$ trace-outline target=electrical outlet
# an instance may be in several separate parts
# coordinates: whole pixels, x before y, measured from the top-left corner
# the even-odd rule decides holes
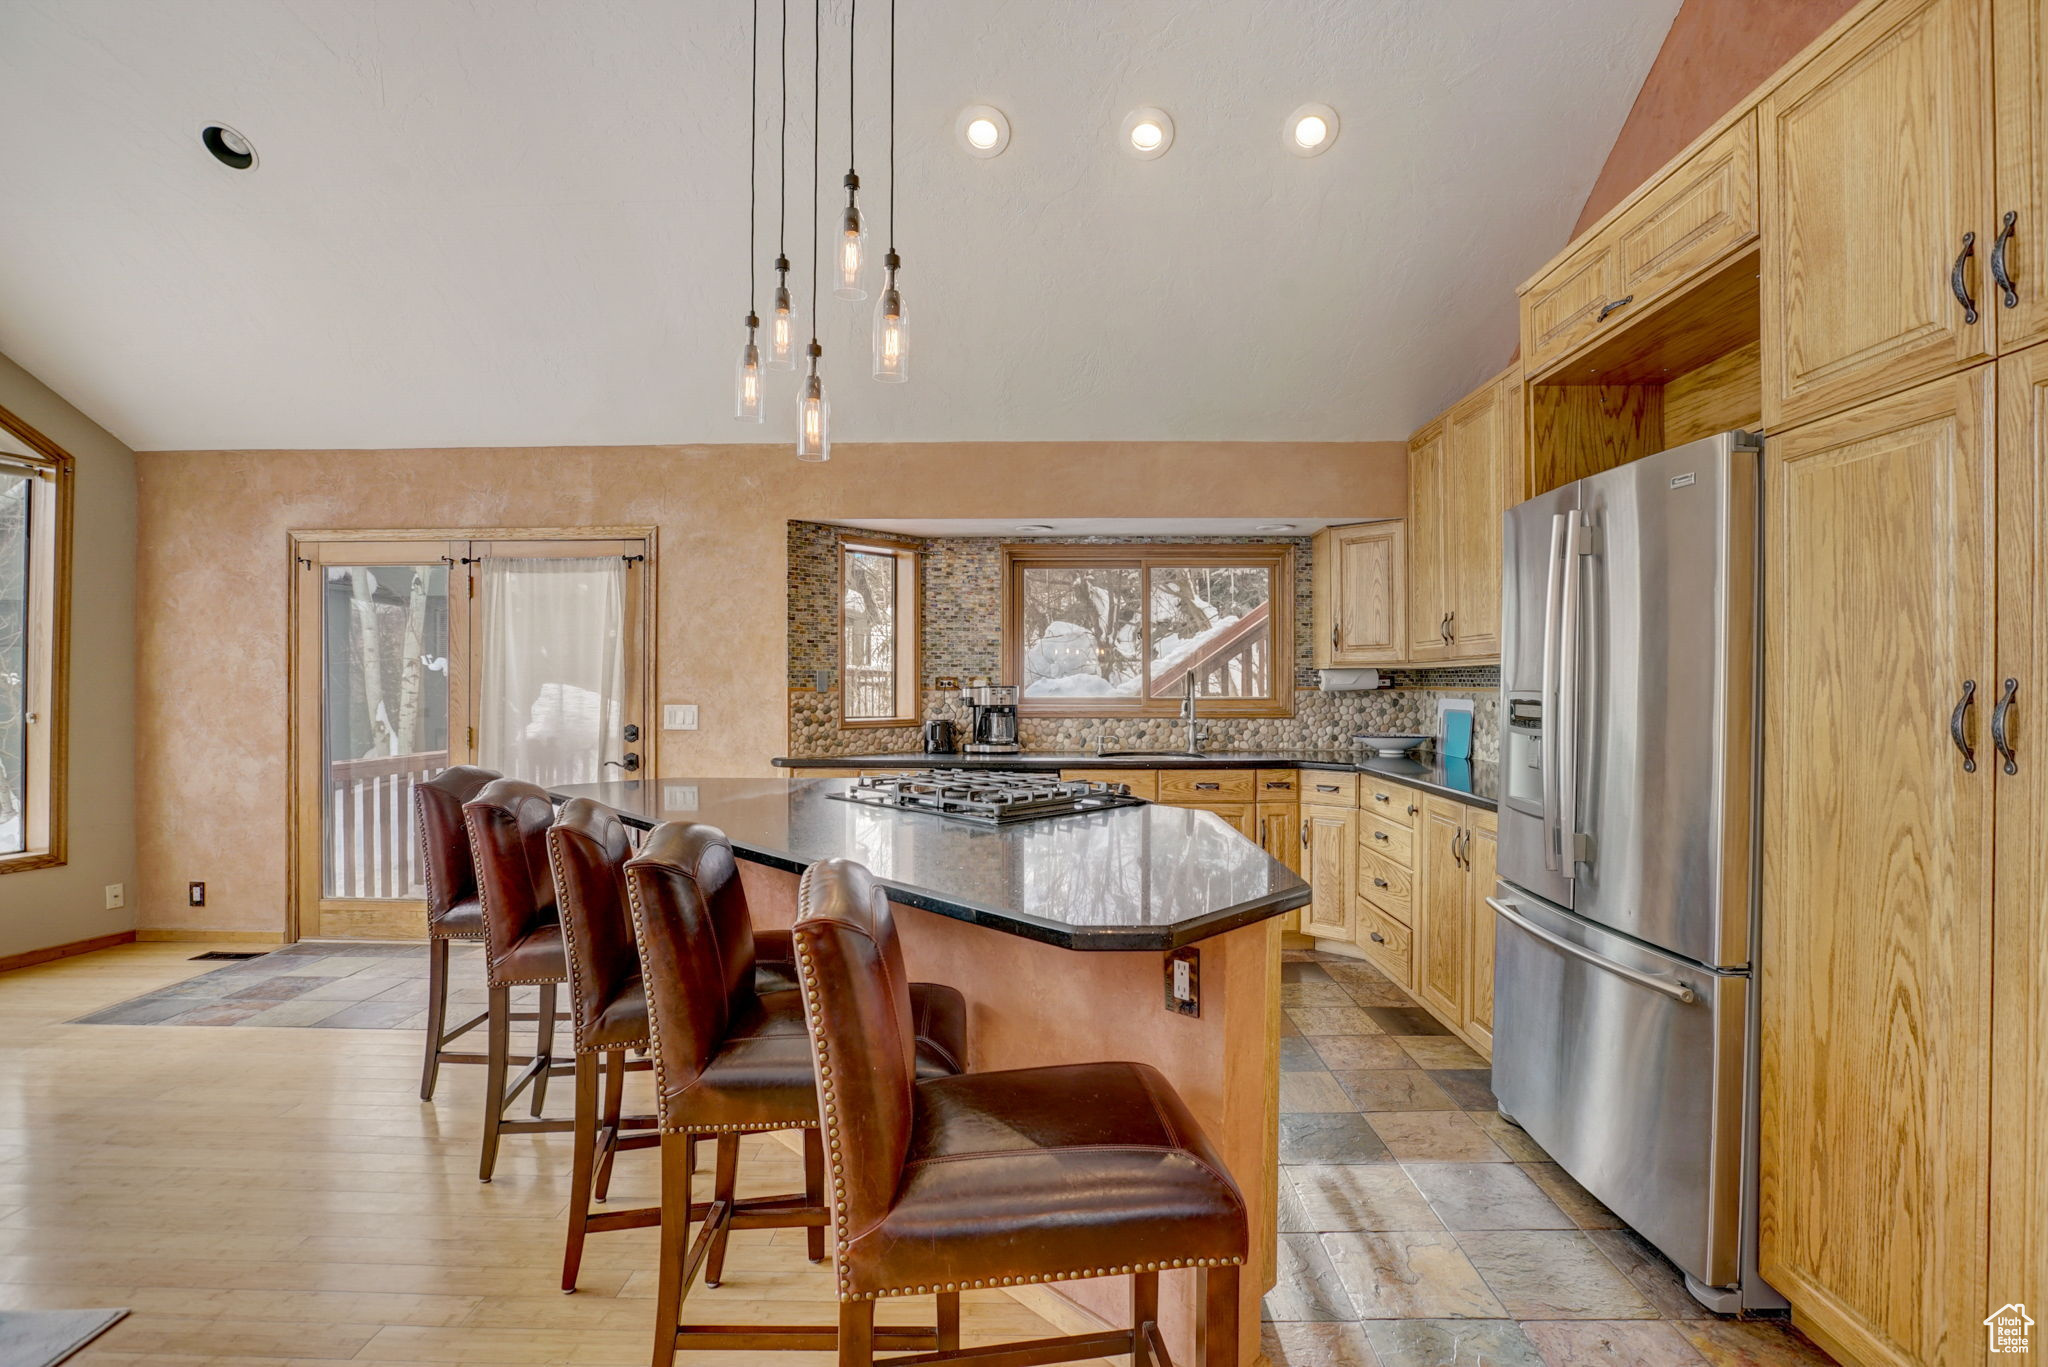
[[[104,901],[105,909],[117,909],[125,907],[125,885],[117,883],[104,886]]]
[[[1200,960],[1198,947],[1189,946],[1171,952],[1165,959],[1165,1005],[1170,1012],[1195,1017],[1200,1017]]]
[[[698,730],[698,705],[668,704],[663,706],[664,730]]]
[[[188,882],[188,905],[195,907],[201,907],[206,905],[206,884],[202,881]]]

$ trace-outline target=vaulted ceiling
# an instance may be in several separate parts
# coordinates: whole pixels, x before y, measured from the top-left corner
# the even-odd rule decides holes
[[[794,379],[776,374],[765,427],[735,424],[729,395],[747,297],[748,0],[0,0],[0,347],[137,449],[786,441],[793,428]],[[898,240],[915,345],[910,385],[872,383],[866,357],[871,306],[820,297],[825,374],[839,440],[1397,439],[1511,355],[1514,287],[1563,243],[1678,5],[1663,0],[899,0]],[[886,0],[859,8],[859,160],[875,260],[886,234]],[[800,263],[809,253],[811,3],[792,0],[789,247]],[[825,0],[824,145],[817,183],[828,215],[846,165],[847,0]],[[765,299],[777,217],[774,47],[782,0],[763,0],[762,212],[752,257]],[[1281,147],[1283,116],[1311,100],[1336,109],[1342,132],[1324,156],[1296,158]],[[1006,112],[1014,137],[1000,157],[970,158],[953,132],[959,110],[983,102]],[[1114,142],[1126,111],[1161,106],[1177,126],[1167,155],[1141,162]],[[261,161],[245,173],[215,163],[198,136],[213,121],[247,133]]]

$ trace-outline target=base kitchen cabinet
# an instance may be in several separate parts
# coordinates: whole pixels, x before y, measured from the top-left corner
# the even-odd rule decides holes
[[[1353,900],[1355,883],[1357,811],[1348,806],[1303,805],[1300,810],[1303,861],[1302,877],[1311,885],[1312,901],[1302,914],[1302,932],[1321,939],[1351,942],[1356,940],[1357,918]]]
[[[1416,834],[1415,886],[1412,921],[1413,993],[1447,1026],[1483,1053],[1491,1053],[1492,915],[1484,900],[1494,891],[1495,813],[1442,798],[1424,798]]]

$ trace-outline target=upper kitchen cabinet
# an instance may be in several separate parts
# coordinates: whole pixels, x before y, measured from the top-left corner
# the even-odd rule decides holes
[[[1521,373],[1515,369],[1488,382],[1410,439],[1407,660],[1416,663],[1461,663],[1498,658],[1500,643],[1501,520],[1511,498],[1511,474],[1518,466],[1521,419]]]
[[[1404,523],[1394,520],[1327,528],[1316,535],[1313,546],[1315,662],[1318,668],[1373,666],[1396,663],[1403,658],[1406,597],[1407,546]]]
[[[1762,267],[1764,416],[1775,431],[1960,369],[1995,353],[2000,303],[1993,291],[1991,256],[2000,246],[1995,212],[1991,0],[1895,0],[1879,5],[1774,91],[1761,106],[1764,209]],[[2038,184],[2043,170],[2037,165],[2015,175]],[[2038,11],[2036,0],[2011,6]]]
[[[1997,221],[1990,258],[1999,349],[2006,353],[2048,337],[2048,229],[2048,0],[1996,0],[1994,7],[1995,86],[1997,97]]]

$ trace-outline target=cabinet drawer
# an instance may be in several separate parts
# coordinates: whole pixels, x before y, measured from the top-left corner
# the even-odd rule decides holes
[[[1061,779],[1072,781],[1091,781],[1123,784],[1129,788],[1132,795],[1149,800],[1156,800],[1158,796],[1157,770],[1101,768],[1097,769],[1066,769],[1060,771]]]
[[[1644,303],[1708,268],[1757,235],[1759,216],[1757,124],[1752,112],[1673,172],[1607,231],[1615,238],[1620,297],[1635,296],[1626,313],[1638,312]]]
[[[1302,802],[1326,806],[1357,806],[1358,775],[1354,773],[1304,770],[1298,775]]]
[[[1370,960],[1397,983],[1406,986],[1411,978],[1411,937],[1409,928],[1387,916],[1375,905],[1362,897],[1357,900],[1357,943]]]
[[[1358,851],[1357,894],[1372,902],[1381,912],[1404,925],[1412,925],[1411,907],[1413,888],[1413,875],[1409,870],[1364,842]]]
[[[1161,770],[1158,775],[1158,801],[1169,804],[1249,803],[1255,800],[1255,783],[1254,770]]]
[[[1411,828],[1386,819],[1379,811],[1370,810],[1359,813],[1359,846],[1362,851],[1375,853],[1405,868],[1412,869],[1414,833]]]
[[[1412,826],[1420,808],[1420,794],[1414,790],[1367,775],[1360,775],[1359,805],[1362,811],[1374,813],[1384,820],[1404,826]]]
[[[1603,233],[1533,286],[1522,300],[1522,337],[1526,369],[1533,375],[1571,353],[1607,323],[1600,312],[1621,295],[1616,254],[1612,242]]]
[[[1297,800],[1302,789],[1303,775],[1293,770],[1261,770],[1256,771],[1256,800],[1261,803],[1282,802]]]
[[[1171,804],[1191,810],[1205,811],[1218,816],[1235,828],[1242,835],[1256,843],[1259,837],[1254,805],[1222,802],[1182,802]]]

